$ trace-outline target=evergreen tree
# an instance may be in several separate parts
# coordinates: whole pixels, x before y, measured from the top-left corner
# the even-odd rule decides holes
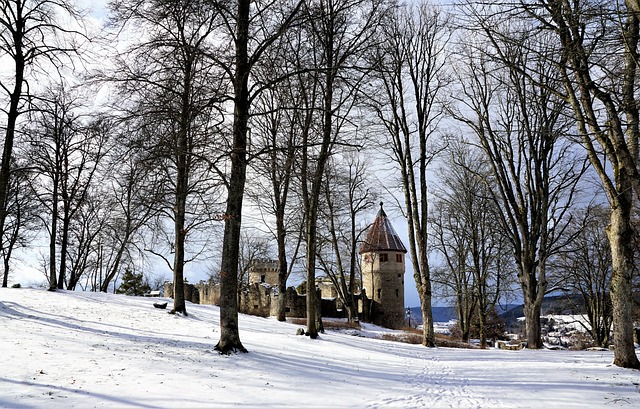
[[[118,287],[117,293],[122,294],[134,296],[141,296],[150,291],[150,287],[147,281],[143,277],[142,273],[137,274],[132,272],[130,269],[126,269],[123,275],[122,280],[122,284]]]

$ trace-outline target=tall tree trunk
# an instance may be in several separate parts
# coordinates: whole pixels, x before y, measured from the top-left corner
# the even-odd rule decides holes
[[[19,108],[20,101],[22,97],[22,90],[24,79],[25,61],[25,57],[23,53],[23,28],[19,25],[25,22],[21,20],[16,22],[19,28],[15,32],[13,38],[15,43],[13,47],[15,54],[13,57],[15,66],[15,82],[13,90],[10,95],[10,104],[7,119],[6,129],[0,168],[0,232],[4,232],[7,213],[6,212],[7,200],[9,192],[9,182],[11,174],[11,162],[13,154],[13,147],[15,135],[15,130],[18,117],[20,115]],[[55,291],[55,275],[53,275],[53,286],[49,288]]]
[[[170,312],[171,314],[180,313],[187,316],[184,287],[185,240],[186,242],[185,220],[187,193],[188,186],[187,153],[186,128],[181,132],[185,135],[179,135],[177,169],[176,192],[176,199],[174,215],[175,219],[174,226],[175,232],[173,274],[173,292],[174,306]]]
[[[487,347],[486,327],[487,321],[487,317],[486,306],[483,302],[479,300],[479,328],[480,348],[486,349]]]
[[[191,106],[190,99],[191,95],[193,62],[192,55],[187,53],[185,64],[184,77],[181,106],[180,128],[178,133],[175,147],[176,151],[176,186],[174,212],[174,227],[175,231],[173,273],[174,306],[170,314],[181,313],[187,317],[186,305],[184,294],[184,274],[186,231],[186,215],[187,199],[189,191],[190,144],[189,136],[191,124]]]
[[[107,273],[102,281],[102,277],[98,280],[99,286],[99,291],[107,293],[110,284],[117,274],[120,267],[121,261],[124,255],[126,249],[126,245],[130,238],[131,224],[131,220],[129,216],[127,216],[127,224],[124,238],[122,240],[117,250],[112,267],[110,268],[108,273]],[[100,246],[100,259],[101,261],[99,266],[100,270],[100,277],[102,274],[102,246]]]
[[[235,43],[234,110],[233,139],[231,158],[231,171],[225,217],[225,222],[220,279],[220,339],[215,349],[224,354],[237,351],[247,352],[240,340],[238,324],[238,308],[237,295],[238,281],[237,274],[239,258],[239,248],[241,224],[241,214],[245,188],[247,161],[247,128],[249,116],[249,102],[248,79],[250,72],[248,57],[249,25],[250,0],[238,0]]]
[[[546,281],[538,280],[536,272],[531,270],[536,270],[535,262],[531,261],[528,262],[520,260],[520,267],[519,278],[523,293],[523,297],[525,321],[525,329],[527,341],[527,347],[531,349],[539,349],[543,347],[541,333],[541,328],[540,319],[542,302],[546,291]]]
[[[307,306],[307,327],[306,334],[313,339],[317,338],[320,324],[318,306],[320,301],[317,296],[315,280],[317,241],[317,223],[319,202],[325,167],[328,160],[332,138],[333,100],[335,69],[332,64],[334,60],[332,38],[330,44],[325,47],[327,65],[325,77],[325,86],[322,131],[322,139],[320,151],[313,174],[311,182],[311,191],[305,197],[307,203],[306,222],[307,229],[306,236],[307,243],[306,254]]]
[[[64,288],[64,284],[66,280],[67,262],[67,254],[69,243],[69,227],[70,223],[69,216],[68,200],[63,190],[63,213],[61,237],[60,248],[60,265],[58,273],[57,288],[62,289]]]
[[[10,269],[9,256],[6,256],[3,261],[3,271],[2,288],[6,288],[8,285],[8,278]]]
[[[52,181],[53,183],[51,223],[51,228],[49,240],[49,291],[54,291],[58,288],[56,270],[56,249],[57,233],[58,211],[58,191],[59,187],[58,177],[59,173],[56,169],[56,173]]]
[[[418,194],[416,190],[416,182],[410,150],[409,136],[405,134],[405,139],[402,143],[400,133],[395,135],[396,140],[395,145],[398,151],[397,159],[401,167],[405,204],[407,211],[406,215],[409,240],[409,247],[414,273],[414,279],[420,302],[423,326],[422,345],[428,347],[435,347],[435,336],[432,307],[432,292],[427,251],[427,240],[425,226],[427,214],[425,208],[420,208],[425,212],[420,214]],[[426,200],[426,191],[420,193],[420,197]]]
[[[614,360],[614,365],[630,368],[640,369],[640,364],[634,346],[633,325],[627,324],[633,322],[632,310],[634,303],[631,285],[634,268],[634,232],[631,219],[631,200],[630,193],[623,193],[624,199],[619,200],[619,205],[611,209],[610,224],[607,229],[612,255],[611,299],[613,308],[613,325],[615,353]]]
[[[318,301],[315,280],[316,253],[317,243],[316,245],[317,209],[319,192],[314,194],[314,189],[312,189],[308,213],[307,211],[306,232],[306,241],[307,245],[306,250],[306,285],[307,289],[306,294],[306,310],[307,318],[306,323],[307,327],[305,335],[310,336],[311,339],[316,339],[318,335],[317,308]],[[312,199],[315,195],[316,200]],[[316,178],[314,178],[314,186]]]
[[[541,303],[531,301],[531,296],[526,296],[524,302],[525,329],[525,333],[527,340],[527,347],[533,349],[542,349],[541,328],[540,320],[541,308]]]
[[[423,259],[420,263],[421,266],[420,273],[414,273],[414,277],[417,286],[419,282],[419,296],[420,300],[423,324],[422,345],[428,347],[435,347],[435,336],[432,306],[432,296],[431,281],[428,272],[426,274],[423,270],[428,269],[428,262],[426,258],[426,254],[425,253]]]
[[[292,158],[290,156],[287,162],[286,175],[282,181],[283,189],[280,190],[277,176],[276,175],[276,160],[274,156],[272,162],[272,178],[274,197],[276,221],[276,235],[278,258],[278,286],[279,294],[277,300],[277,320],[281,322],[286,321],[286,296],[288,273],[288,267],[286,249],[286,242],[285,211],[291,171]],[[274,148],[277,137],[274,134],[273,141]],[[276,155],[275,151],[272,155]]]
[[[237,299],[240,232],[241,228],[241,215],[246,179],[247,157],[247,137],[250,103],[248,82],[252,66],[260,57],[261,53],[279,37],[289,27],[304,1],[299,1],[279,27],[262,42],[250,59],[248,52],[251,0],[237,0],[237,6],[235,42],[235,70],[233,78],[234,94],[234,110],[233,139],[231,157],[231,172],[229,180],[220,277],[220,326],[221,332],[220,339],[215,349],[223,353],[235,351],[247,352],[240,341],[238,326],[238,303]]]
[[[407,207],[407,219],[409,226],[409,238],[414,267],[414,278],[420,299],[423,322],[423,335],[422,344],[427,347],[435,347],[435,335],[432,308],[432,288],[427,246],[427,233],[428,207],[426,171],[427,167],[427,152],[426,145],[428,136],[425,129],[420,129],[418,178],[416,178],[414,167],[414,161],[411,154],[411,146],[409,133],[404,134],[405,157],[404,162],[405,203]]]
[[[277,301],[277,320],[283,322],[286,320],[286,289],[288,274],[288,269],[285,243],[286,233],[284,222],[284,215],[279,210],[276,219],[276,229],[278,249],[278,285],[279,293]]]

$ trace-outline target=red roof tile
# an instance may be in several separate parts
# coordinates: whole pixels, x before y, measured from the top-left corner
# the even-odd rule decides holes
[[[400,238],[394,229],[389,220],[382,207],[382,203],[380,203],[380,209],[373,223],[370,227],[365,240],[360,249],[360,254],[369,252],[392,251],[407,253],[407,251]]]

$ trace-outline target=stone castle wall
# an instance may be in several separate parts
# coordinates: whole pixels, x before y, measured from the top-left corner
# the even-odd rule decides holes
[[[248,286],[248,290],[241,295],[238,312],[265,317],[277,315],[277,301],[280,296],[286,297],[285,304],[285,313],[288,318],[306,318],[306,295],[298,294],[294,287],[288,287],[284,294],[279,294],[276,286],[259,283],[254,283]],[[207,282],[201,282],[197,285],[185,284],[185,299],[193,303],[200,304],[219,305],[220,297],[220,289],[218,284]],[[335,317],[342,318],[346,317],[346,312],[341,309],[336,299],[323,298],[321,302],[321,314],[325,317]],[[164,293],[171,297],[173,296],[173,286],[172,282],[165,282]]]
[[[270,286],[257,283],[249,285],[248,290],[242,294],[240,301],[240,312],[242,313],[259,316],[266,317],[270,316],[271,312],[272,296],[272,291]]]
[[[238,307],[241,313],[265,317],[277,315],[277,301],[280,296],[286,297],[285,304],[285,316],[291,318],[306,318],[306,295],[298,294],[294,287],[288,287],[284,294],[279,294],[276,286],[260,283],[253,283],[242,293]],[[366,288],[358,297],[358,312],[361,320],[392,328],[400,328],[404,322],[403,296],[397,304],[395,310],[388,309],[380,302],[368,298]],[[219,285],[211,282],[201,282],[196,285],[185,283],[185,300],[197,304],[219,305],[220,297],[220,290]],[[341,318],[346,318],[347,314],[342,305],[337,298],[321,298],[321,313],[322,317]],[[173,297],[173,286],[172,282],[166,282],[164,289],[166,296]],[[387,301],[382,292],[381,293],[383,303]]]
[[[199,288],[192,284],[188,283],[184,283],[184,296],[185,300],[195,304],[200,304],[201,302],[200,293]],[[164,293],[166,297],[174,298],[173,286],[172,282],[167,281],[164,285]]]
[[[288,287],[284,295],[286,297],[285,304],[285,316],[293,318],[306,318],[306,296],[298,294],[294,287]],[[270,316],[277,316],[278,311],[277,298],[281,296],[281,294],[277,294],[277,289],[271,305],[271,309]]]
[[[210,305],[219,305],[220,301],[220,290],[219,285],[211,282],[206,282],[202,281],[196,285],[197,290],[198,289],[200,297],[200,303]]]

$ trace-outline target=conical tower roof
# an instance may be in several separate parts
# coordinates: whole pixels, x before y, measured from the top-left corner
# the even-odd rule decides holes
[[[362,245],[360,250],[360,254],[371,252],[390,251],[408,253],[400,238],[394,229],[383,209],[383,203],[381,202],[379,211],[367,234],[365,241]]]

